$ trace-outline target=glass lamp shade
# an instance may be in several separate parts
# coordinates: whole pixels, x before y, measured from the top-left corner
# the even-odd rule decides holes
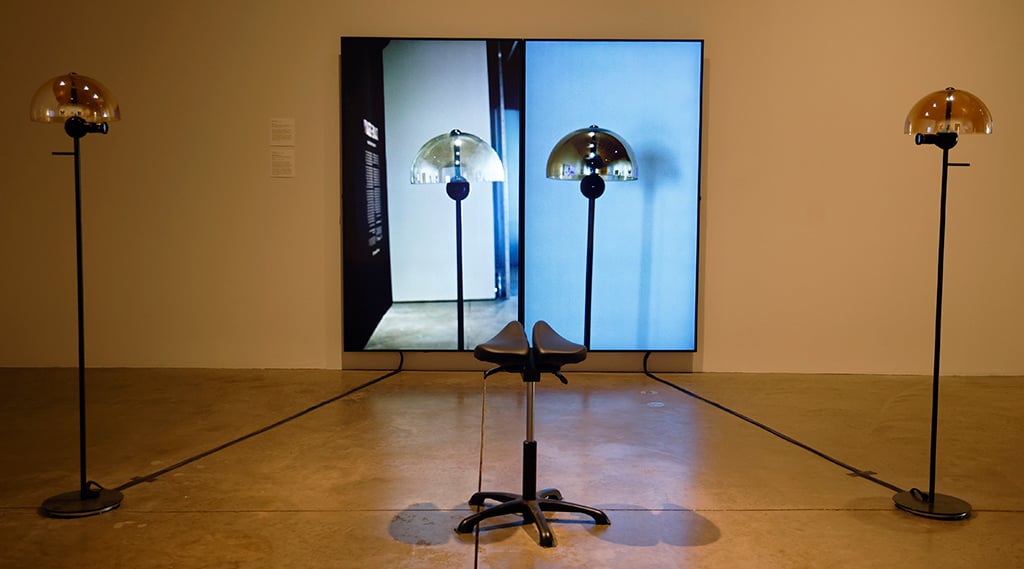
[[[589,174],[594,173],[609,181],[636,181],[638,172],[634,153],[626,141],[614,132],[593,125],[588,128],[581,129],[571,132],[558,141],[549,155],[546,171],[547,178],[563,180],[581,180]]]
[[[501,161],[495,150],[487,143],[477,136],[456,130],[438,135],[422,145],[413,161],[410,174],[412,184],[424,184],[447,183],[457,177],[469,182],[489,182],[504,181],[505,175]]]
[[[905,134],[923,134],[927,135],[945,133],[951,133],[959,135],[972,134],[991,134],[993,123],[991,115],[985,104],[976,96],[968,92],[950,87],[944,90],[931,93],[918,101],[908,113],[905,124]]]
[[[63,123],[72,117],[78,117],[88,124],[104,123],[121,119],[118,102],[108,88],[98,81],[89,77],[71,72],[52,79],[43,84],[36,92],[31,102],[30,117],[33,122]]]

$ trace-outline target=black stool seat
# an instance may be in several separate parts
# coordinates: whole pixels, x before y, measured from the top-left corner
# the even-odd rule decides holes
[[[525,366],[530,352],[530,346],[522,324],[517,321],[511,321],[496,335],[486,342],[477,346],[474,350],[474,357],[479,360],[505,367]]]
[[[510,514],[518,514],[527,522],[536,525],[540,546],[551,547],[555,545],[554,537],[543,511],[584,513],[602,525],[610,524],[609,518],[601,510],[580,504],[564,501],[560,491],[553,488],[536,491],[536,442],[533,438],[533,407],[536,383],[542,373],[552,373],[565,384],[568,381],[559,371],[563,365],[580,362],[586,358],[587,347],[569,341],[558,334],[545,321],[538,321],[532,330],[533,348],[529,346],[523,325],[516,320],[507,324],[496,336],[474,349],[475,358],[500,366],[485,372],[485,378],[500,371],[519,373],[527,386],[527,435],[523,445],[523,490],[521,494],[506,492],[477,492],[468,500],[471,506],[483,506],[488,499],[498,503],[464,518],[455,529],[460,533],[471,533],[483,519]]]
[[[586,358],[587,350],[585,346],[571,342],[561,336],[556,332],[544,321],[537,321],[533,329],[533,338],[534,354],[536,365],[546,372],[550,367],[557,371],[563,365],[581,362]]]

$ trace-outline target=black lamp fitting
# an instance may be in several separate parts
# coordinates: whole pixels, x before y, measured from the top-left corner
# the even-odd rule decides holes
[[[468,197],[470,189],[470,185],[468,181],[460,176],[461,177],[454,177],[446,186],[446,191],[449,197],[454,200],[460,201]]]
[[[918,145],[927,144],[931,144],[946,150],[953,148],[958,143],[958,134],[950,132],[941,132],[943,133],[925,134],[920,133],[915,136],[915,143]]]
[[[107,134],[108,130],[108,123],[89,123],[79,116],[74,116],[67,119],[64,124],[65,133],[74,138],[81,138],[90,133]]]
[[[587,199],[595,199],[601,196],[605,189],[605,180],[599,175],[593,172],[581,178],[580,186],[581,192]]]

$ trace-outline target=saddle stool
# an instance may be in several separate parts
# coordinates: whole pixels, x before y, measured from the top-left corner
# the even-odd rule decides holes
[[[496,336],[475,348],[474,355],[476,359],[498,365],[484,373],[485,378],[497,372],[519,373],[526,385],[526,438],[523,444],[523,481],[521,494],[506,492],[477,492],[468,500],[471,506],[483,506],[488,499],[498,503],[464,518],[455,529],[459,533],[471,533],[482,520],[501,515],[520,514],[526,522],[535,524],[539,535],[539,545],[552,548],[556,542],[543,512],[548,511],[582,513],[592,517],[597,524],[607,525],[611,522],[602,510],[562,500],[562,492],[553,488],[536,491],[537,443],[534,439],[534,402],[536,385],[542,373],[552,373],[564,383],[569,383],[560,370],[563,365],[580,362],[586,358],[586,347],[569,341],[562,337],[543,321],[537,321],[532,330],[533,344],[531,348],[522,324],[512,320]]]

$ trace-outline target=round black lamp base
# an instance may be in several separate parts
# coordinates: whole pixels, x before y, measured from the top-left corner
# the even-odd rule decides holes
[[[124,496],[120,491],[105,489],[89,490],[84,498],[82,491],[74,491],[61,494],[46,499],[41,506],[42,512],[49,517],[60,518],[80,518],[104,513],[118,508]]]
[[[960,499],[950,496],[936,493],[933,500],[929,501],[924,493],[917,490],[911,490],[898,493],[893,498],[896,507],[912,514],[933,519],[946,520],[962,520],[968,518],[972,509],[970,504]]]

